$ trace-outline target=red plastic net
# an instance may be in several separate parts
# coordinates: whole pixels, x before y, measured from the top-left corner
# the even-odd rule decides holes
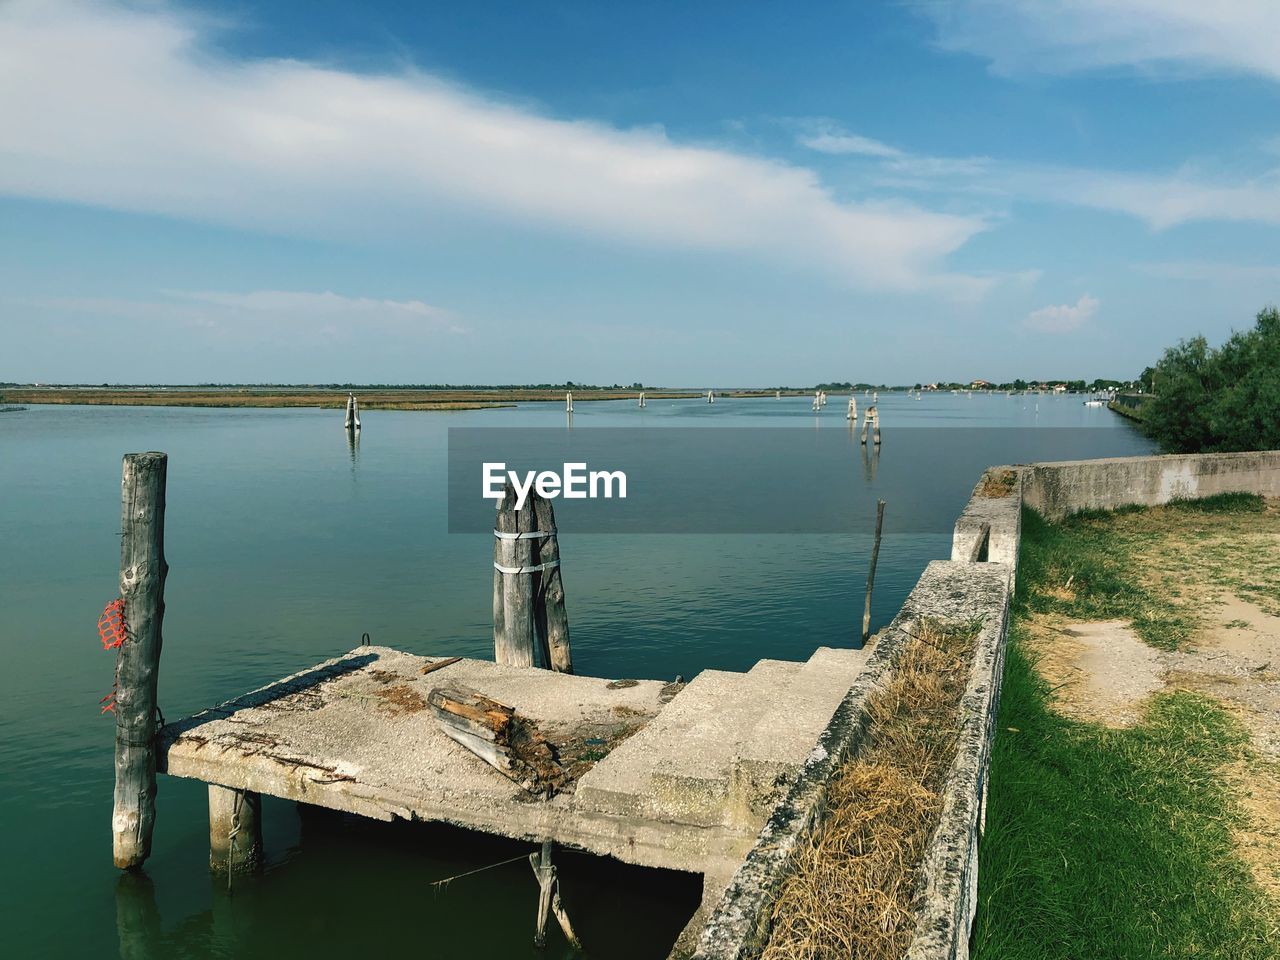
[[[105,650],[115,649],[121,646],[127,638],[127,629],[124,619],[124,601],[120,599],[114,599],[108,603],[98,621],[98,631]]]
[[[116,677],[112,690],[100,700],[101,713],[114,712],[118,688],[119,650],[127,638],[127,626],[124,619],[124,600],[117,598],[108,603],[98,621],[98,631],[104,650],[117,649]]]

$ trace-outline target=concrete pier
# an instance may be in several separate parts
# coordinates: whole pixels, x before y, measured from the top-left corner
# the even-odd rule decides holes
[[[380,819],[437,820],[517,839],[552,842],[633,863],[700,873],[722,883],[754,843],[757,833],[859,673],[870,651],[819,649],[808,662],[764,660],[745,673],[706,670],[687,685],[648,680],[614,681],[463,659],[423,675],[422,668],[441,661],[369,645],[163,728],[160,738],[160,771],[217,785],[210,792],[215,864],[227,862],[228,805],[239,791],[285,798]],[[548,800],[532,800],[521,788],[446,737],[425,707],[430,690],[445,684],[474,688],[532,718],[574,773],[574,785]]]

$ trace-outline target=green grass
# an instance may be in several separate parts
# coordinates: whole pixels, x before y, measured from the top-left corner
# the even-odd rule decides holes
[[[1236,582],[1242,565],[1238,541],[1216,542],[1217,534],[1247,529],[1251,519],[1266,509],[1262,498],[1249,494],[1225,494],[1203,500],[1174,502],[1155,511],[1133,506],[1110,512],[1092,511],[1079,513],[1058,524],[1050,524],[1033,511],[1024,509],[1017,606],[1024,611],[1056,614],[1078,620],[1128,619],[1145,642],[1162,649],[1178,649],[1193,635],[1201,620],[1197,606],[1179,602],[1177,577],[1153,578],[1143,559],[1146,554],[1165,553],[1163,541],[1172,532],[1205,544],[1190,562],[1217,566],[1224,586],[1237,587],[1242,595],[1274,589],[1275,579],[1263,578],[1257,583]],[[1180,572],[1174,564],[1171,575]]]
[[[1220,774],[1222,765],[1239,756],[1247,739],[1238,724],[1208,699],[1183,693],[1157,697],[1144,724],[1128,730],[1114,730],[1067,719],[1047,708],[1048,690],[1015,635],[1008,653],[998,736],[993,751],[987,829],[980,851],[979,908],[973,947],[974,960],[1067,960],[1209,958],[1216,960],[1272,960],[1280,955],[1280,932],[1246,866],[1234,854],[1230,830],[1235,807]]]
[[[1143,723],[1129,729],[1112,729],[1068,718],[1052,710],[1050,690],[1027,652],[1024,621],[1033,610],[1094,618],[1144,617],[1143,637],[1164,646],[1186,639],[1184,614],[1160,610],[1161,590],[1143,590],[1142,571],[1132,563],[1146,536],[1135,511],[1111,517],[1083,516],[1051,527],[1035,514],[1024,515],[1021,566],[991,770],[986,833],[980,850],[979,909],[972,947],[974,960],[1274,960],[1280,956],[1280,919],[1234,851],[1231,830],[1241,814],[1223,776],[1223,766],[1246,755],[1247,733],[1210,699],[1182,692],[1156,696]],[[1215,499],[1212,503],[1165,508],[1168,514],[1248,513],[1261,509],[1259,502]],[[1044,597],[1045,588],[1059,587],[1074,576],[1072,598]]]

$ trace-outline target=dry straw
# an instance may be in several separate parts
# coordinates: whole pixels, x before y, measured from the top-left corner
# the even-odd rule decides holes
[[[925,846],[938,821],[943,781],[955,755],[960,700],[967,682],[974,637],[925,626],[909,642],[894,678],[868,701],[869,729],[861,750],[838,771],[830,787],[824,822],[802,850],[772,909],[770,938],[761,960],[845,960],[901,960],[913,937],[913,897]]]

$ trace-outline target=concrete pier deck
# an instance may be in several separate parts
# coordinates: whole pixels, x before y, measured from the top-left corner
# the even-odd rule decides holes
[[[437,820],[517,839],[546,840],[640,865],[686,870],[725,880],[750,847],[777,799],[783,794],[866,660],[866,651],[821,649],[806,663],[764,660],[746,673],[706,671],[686,685],[584,677],[465,659],[423,675],[422,668],[437,661],[383,647],[363,647],[163,728],[158,767],[166,773],[381,819]],[[532,718],[578,777],[573,787],[547,800],[536,799],[443,734],[425,704],[433,687],[470,686]]]

